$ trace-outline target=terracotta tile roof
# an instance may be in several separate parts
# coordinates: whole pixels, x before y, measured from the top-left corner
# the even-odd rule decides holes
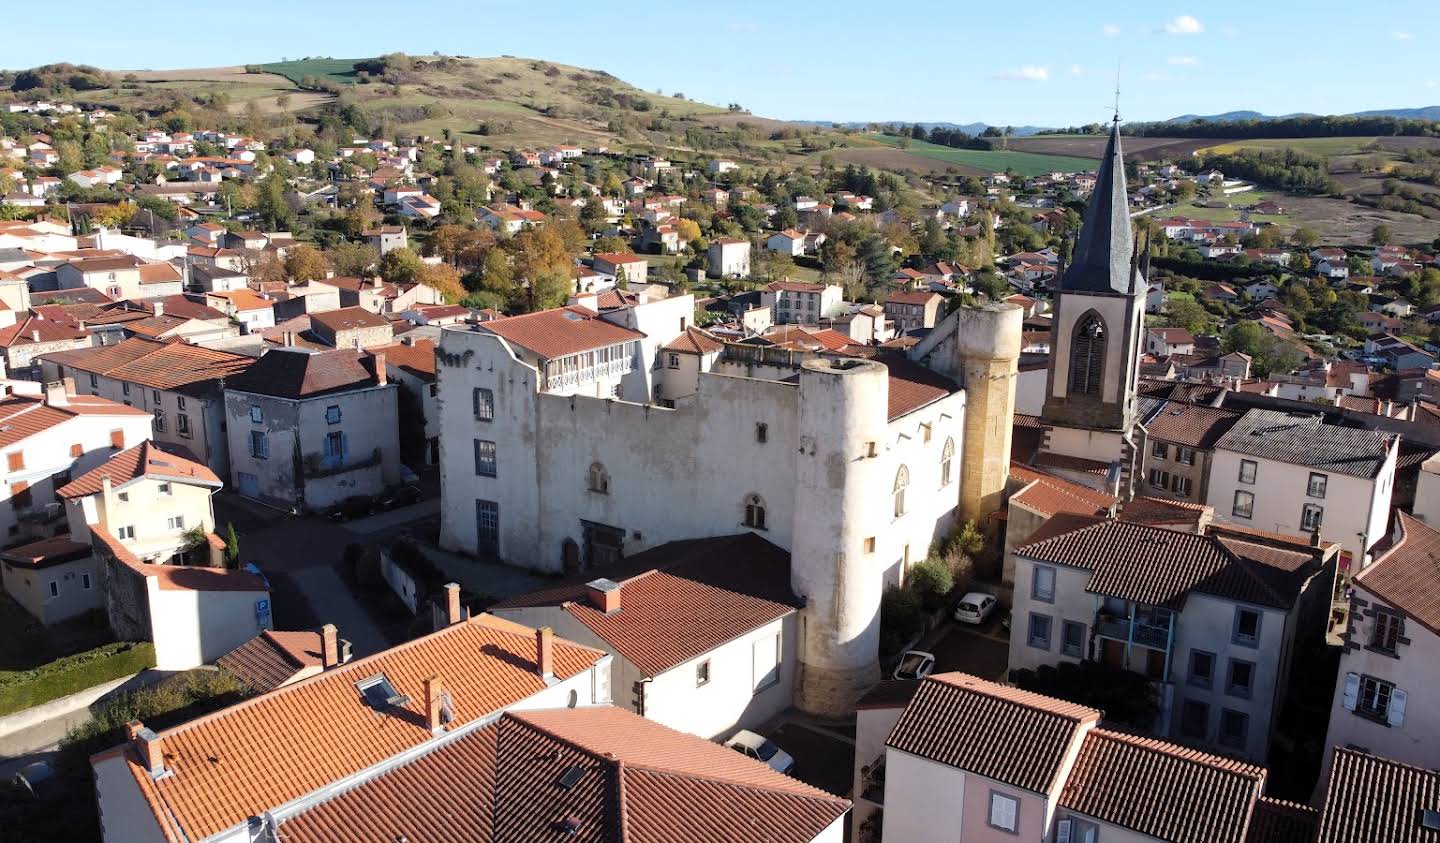
[[[1043,429],[1043,425],[1039,416],[1016,413],[1013,418],[1013,427],[1032,429]]]
[[[1415,619],[1433,633],[1440,636],[1440,533],[1402,511],[1397,511],[1397,519],[1392,537],[1386,549],[1377,554],[1377,558],[1354,578],[1354,582]]]
[[[1319,566],[1314,555],[1235,540],[1118,521],[1100,521],[1033,540],[1016,549],[1016,553],[1037,560],[1091,571],[1086,592],[1175,609],[1182,608],[1189,593],[1195,591],[1233,600],[1284,609],[1292,606],[1305,577]]]
[[[608,615],[586,602],[565,603],[564,609],[609,645],[615,652],[638,667],[647,678],[658,675],[795,611],[795,607],[722,589],[660,571],[651,571],[620,582],[621,610]]]
[[[702,330],[691,326],[661,349],[665,351],[701,355],[720,352],[724,347],[724,343]]]
[[[282,837],[294,843],[346,840],[475,841],[479,843],[565,839],[611,843],[658,843],[683,840],[746,843],[800,843],[814,839],[843,816],[850,804],[714,743],[675,731],[622,709],[605,707],[506,712],[497,722],[458,738],[412,762],[328,800],[283,823]],[[558,783],[571,768],[584,771],[568,788]]]
[[[1028,485],[1010,497],[1012,503],[1018,503],[1041,514],[1050,515],[1063,512],[1081,515],[1100,516],[1110,515],[1119,499],[1115,497],[1068,480],[1044,473],[1012,461],[1009,472],[1010,478]]]
[[[316,631],[280,631],[266,630],[218,659],[215,664],[240,679],[253,693],[265,693],[288,683],[302,670],[322,666],[321,635]]]
[[[1250,410],[1216,443],[1218,448],[1242,454],[1368,479],[1374,479],[1383,468],[1394,440],[1391,435],[1374,431],[1323,424],[1319,416],[1309,416],[1269,410]]]
[[[90,336],[89,332],[69,322],[58,322],[26,314],[13,325],[0,329],[0,347],[6,347],[63,342],[87,342]]]
[[[83,273],[96,272],[109,272],[130,269],[135,269],[145,264],[142,260],[132,255],[98,255],[94,257],[75,257],[67,263]],[[67,254],[78,255],[84,255],[80,252],[73,252]]]
[[[257,362],[255,358],[178,342],[160,342],[132,336],[115,345],[48,353],[43,358],[72,369],[99,374],[153,389],[181,391],[196,396],[215,392],[220,381],[232,379],[244,373]]]
[[[1209,451],[1242,417],[1242,412],[1174,401],[1158,401],[1143,397],[1139,401],[1142,425],[1151,439]]]
[[[181,275],[174,265],[168,263],[147,263],[139,266],[139,279],[141,284],[179,283],[183,280]]]
[[[209,321],[225,320],[227,316],[222,312],[190,297],[182,294],[178,294],[139,303],[153,312],[155,303],[160,303],[163,314],[171,316]]]
[[[236,289],[238,290],[206,293],[207,297],[229,302],[237,312],[244,312],[271,309],[275,306],[273,300],[248,288]]]
[[[925,679],[888,738],[886,746],[1036,793],[1047,793],[1055,783],[1068,754],[1086,725],[1099,721],[1100,711],[959,673],[935,674]]]
[[[340,331],[384,327],[390,325],[385,319],[359,306],[353,306],[325,312],[310,314],[312,326],[320,326],[333,334]]]
[[[889,368],[888,419],[892,421],[959,391],[959,387],[950,379],[927,367],[912,361],[902,353],[887,351],[876,354],[873,359]]]
[[[826,284],[793,281],[786,279],[767,284],[766,290],[774,292],[785,291],[811,293],[822,293],[826,288]]]
[[[1317,809],[1309,806],[1261,796],[1257,801],[1253,810],[1246,843],[1314,843],[1319,813]]]
[[[168,314],[153,316],[126,323],[123,330],[135,335],[148,338],[155,338],[165,336],[188,322],[188,319]]]
[[[0,551],[0,559],[34,570],[38,570],[88,557],[93,553],[92,545],[70,540],[68,536],[48,538],[21,546]]]
[[[1195,340],[1194,334],[1184,328],[1149,328],[1150,333],[1154,335],[1167,344],[1178,345],[1194,344]]]
[[[371,354],[382,353],[386,355],[387,367],[394,366],[417,378],[427,382],[434,382],[436,378],[436,361],[435,357],[436,343],[429,339],[417,339],[413,343],[401,342],[369,349]]]
[[[108,304],[114,301],[99,290],[88,287],[62,290],[31,292],[31,305],[86,303],[91,304]]]
[[[517,316],[506,317],[478,324],[479,330],[491,332],[530,351],[546,361],[587,351],[643,339],[645,334],[601,320],[595,312],[583,307],[569,306]]]
[[[7,447],[22,441],[32,435],[49,430],[80,414],[145,415],[143,411],[101,399],[95,399],[99,403],[78,400],[80,396],[70,396],[64,407],[55,407],[45,403],[41,397],[10,394],[0,399],[0,447]]]
[[[1315,843],[1435,843],[1440,840],[1440,832],[1420,828],[1420,822],[1423,810],[1440,810],[1440,772],[1419,768],[1359,751],[1335,747]]]
[[[1041,452],[1034,457],[1033,464],[1041,467],[1073,471],[1101,476],[1107,476],[1110,470],[1110,465],[1099,461],[1052,452]]]
[[[1190,525],[1198,525],[1204,514],[1213,508],[1206,505],[1146,496],[1135,496],[1119,511],[1118,518],[1123,521],[1158,526],[1173,525],[1179,523]]]
[[[347,349],[308,351],[291,348],[277,348],[269,351],[247,369],[227,381],[226,388],[242,392],[286,398],[307,398],[375,386],[374,359],[368,353]]]
[[[113,487],[119,488],[132,481],[143,478],[218,488],[222,485],[221,480],[207,467],[180,453],[178,447],[161,445],[147,440],[136,446],[116,454],[104,463],[78,477],[55,491],[57,497],[76,498],[98,493],[103,489],[103,480],[108,478]]]
[[[422,637],[159,733],[169,775],[153,780],[133,752],[122,747],[109,752],[123,755],[140,790],[160,804],[186,838],[196,841],[247,822],[249,817],[284,804],[432,740],[425,718],[424,679],[439,674],[453,699],[456,727],[502,710],[547,688],[535,665],[535,636],[532,630],[485,614]],[[589,669],[602,655],[597,651],[556,638],[553,653],[556,679],[565,680]],[[354,683],[382,673],[399,692],[411,699],[384,714],[371,708],[357,692]],[[156,818],[162,828],[172,822]]]
[[[633,264],[639,262],[646,262],[644,257],[631,253],[597,253],[593,256],[595,260],[615,265]]]
[[[1059,799],[1060,807],[1122,827],[1152,838],[1177,843],[1244,843],[1252,809],[1264,786],[1265,769],[1153,739],[1097,728],[1087,734]]]
[[[937,293],[932,291],[921,291],[905,292],[891,292],[886,298],[885,304],[927,305],[932,299],[944,298]]]

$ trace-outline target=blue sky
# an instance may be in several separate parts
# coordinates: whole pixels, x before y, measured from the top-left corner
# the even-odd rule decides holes
[[[247,0],[203,9],[118,13],[110,0],[63,0],[64,15],[52,4],[24,2],[4,11],[9,37],[0,63],[16,68],[62,60],[123,69],[212,66],[313,56],[362,57],[388,52],[526,56],[600,69],[646,89],[661,88],[713,103],[739,102],[757,114],[789,119],[906,120],[1061,125],[1107,120],[1119,61],[1123,118],[1138,120],[1241,109],[1327,113],[1440,104],[1440,62],[1434,58],[1440,27],[1433,0],[1386,0],[1366,4],[1321,0],[1306,3],[1215,0],[1188,3],[1042,0],[910,2],[724,2],[699,6],[592,2],[520,3],[497,0]]]

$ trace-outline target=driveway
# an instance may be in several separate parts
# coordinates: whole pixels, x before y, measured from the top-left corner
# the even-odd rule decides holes
[[[919,649],[927,649],[936,656],[935,673],[960,671],[994,681],[1005,681],[1008,671],[1009,638],[996,613],[978,628],[950,620],[943,621],[922,643]]]
[[[834,795],[847,797],[852,787],[855,752],[855,722],[853,718],[840,722],[819,721],[793,708],[778,715],[754,731],[768,738],[794,758],[796,763],[791,776]]]

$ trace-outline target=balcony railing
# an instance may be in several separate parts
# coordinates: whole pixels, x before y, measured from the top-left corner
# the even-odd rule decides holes
[[[1121,641],[1127,641],[1160,650],[1168,650],[1170,646],[1170,628],[1124,617],[1108,616],[1102,613],[1097,615],[1095,623],[1096,634]]]

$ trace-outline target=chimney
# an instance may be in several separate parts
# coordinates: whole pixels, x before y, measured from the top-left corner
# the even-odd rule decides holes
[[[321,643],[322,669],[328,669],[338,666],[340,662],[339,644],[337,627],[333,624],[324,624],[321,629]]]
[[[153,316],[159,316],[163,315],[164,309],[164,305],[162,301],[156,300],[158,301],[153,302]]]
[[[537,669],[542,679],[549,685],[554,681],[554,658],[553,654],[554,644],[553,630],[549,627],[545,627],[536,630],[537,655],[536,660]]]
[[[438,675],[433,675],[424,680],[424,685],[426,700],[427,723],[433,735],[442,732],[453,718],[453,712],[448,710],[445,689]]]
[[[69,392],[66,388],[66,384],[62,381],[52,381],[46,383],[44,387],[45,395],[45,402],[52,407],[63,407],[68,405]]]
[[[388,377],[386,369],[386,354],[383,352],[378,352],[373,354],[376,384],[379,386],[385,386],[388,382]]]
[[[462,619],[460,596],[460,587],[458,583],[451,582],[444,585],[447,626],[459,623]]]
[[[36,343],[40,342],[40,333],[39,329],[33,329],[31,333],[32,339]]]
[[[1317,548],[1321,547],[1322,543],[1321,531],[1319,527],[1318,527],[1312,531],[1310,544],[1312,548]]]
[[[61,379],[66,397],[67,396],[74,396],[77,394],[75,381],[74,377],[65,377]]]
[[[136,751],[142,764],[154,779],[165,772],[161,739],[155,732],[147,727],[139,720],[127,722],[126,729],[127,740]]]
[[[619,583],[606,578],[600,578],[586,584],[587,595],[592,605],[598,610],[608,615],[619,612],[621,608],[621,587]]]
[[[286,330],[282,334],[283,343],[285,347],[293,347],[295,336],[293,331]]]

